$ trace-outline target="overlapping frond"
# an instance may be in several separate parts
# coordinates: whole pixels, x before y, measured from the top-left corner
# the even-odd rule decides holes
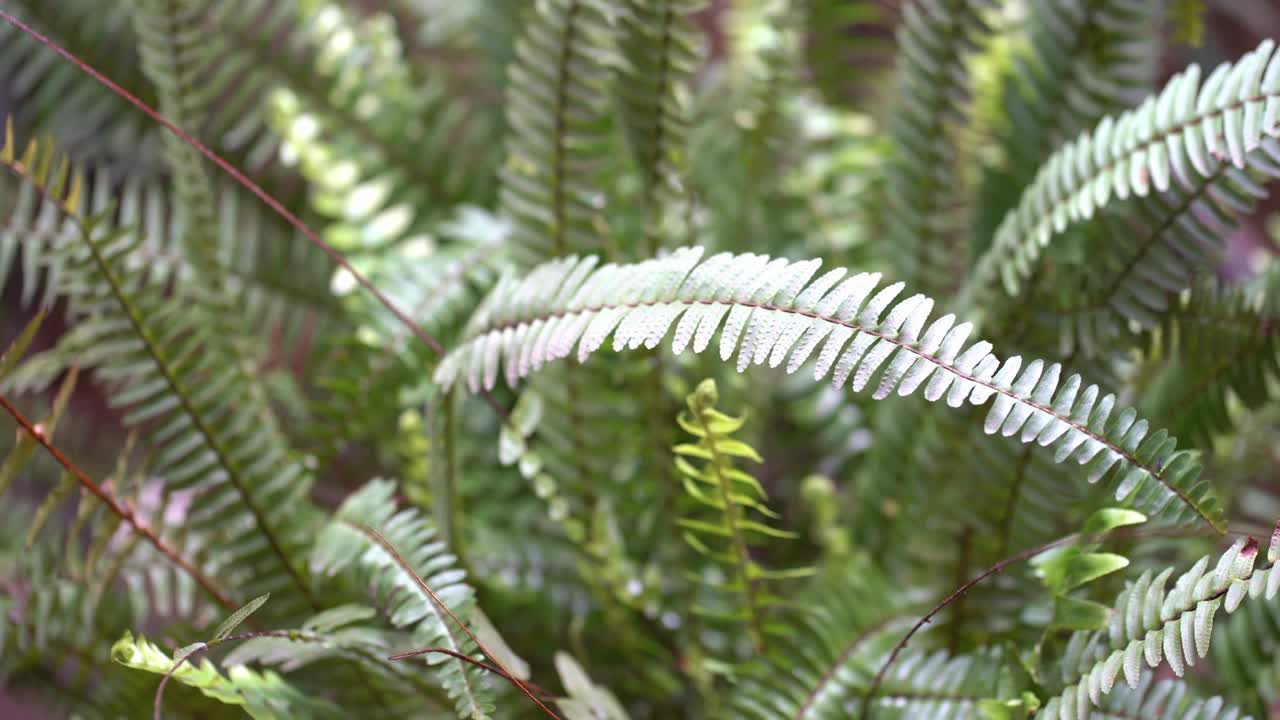
[[[507,160],[501,171],[500,206],[514,222],[513,247],[517,260],[530,266],[541,260],[576,252],[588,252],[600,248],[598,225],[604,197],[594,177],[608,144],[608,117],[604,108],[610,64],[618,62],[615,31],[608,7],[599,0],[538,0],[528,17],[516,47],[516,58],[509,67],[506,109],[508,131]]]
[[[385,605],[389,624],[409,631],[415,648],[439,647],[480,659],[476,646],[450,616],[450,612],[466,623],[473,600],[473,590],[463,582],[465,572],[455,567],[456,559],[436,537],[434,526],[415,509],[397,511],[393,498],[395,483],[375,479],[347,499],[317,537],[311,556],[311,568],[317,576],[331,577],[336,574],[355,571],[365,578],[379,603]],[[441,681],[460,716],[482,719],[494,711],[490,681],[473,666],[459,659],[431,653],[425,656]],[[391,546],[382,545],[381,534]],[[422,583],[434,593],[434,597],[422,587]]]
[[[549,362],[575,354],[583,362],[612,334],[615,350],[657,346],[674,328],[673,351],[703,352],[721,326],[720,357],[728,361],[736,352],[738,369],[768,361],[774,368],[786,360],[789,373],[799,369],[825,340],[814,367],[815,380],[831,375],[834,386],[861,391],[877,376],[874,398],[910,394],[928,383],[923,394],[934,403],[944,397],[953,408],[995,400],[984,424],[985,431],[1056,446],[1056,462],[1072,458],[1085,465],[1092,482],[1111,476],[1118,499],[1129,500],[1149,515],[1222,527],[1222,509],[1210,486],[1199,480],[1199,464],[1164,431],[1154,432],[1131,408],[1115,413],[1116,399],[1075,376],[1062,381],[1060,365],[1014,358],[1000,362],[985,341],[965,346],[972,327],[949,314],[927,324],[933,301],[919,294],[893,304],[903,289],[901,282],[876,291],[879,275],[863,273],[844,279],[845,269],[835,269],[810,282],[820,263],[724,253],[701,261],[702,250],[688,247],[663,258],[632,265],[607,265],[596,269],[597,258],[568,258],[542,265],[522,280],[505,277],[473,317],[465,343],[442,360],[435,378],[446,386],[464,375],[472,390],[494,387],[501,366],[510,385]]]
[[[733,716],[755,720],[808,720],[849,717],[852,703],[863,697],[879,663],[915,619],[914,602],[891,602],[886,590],[890,585],[880,571],[862,557],[855,557],[846,565],[832,565],[800,597],[821,598],[821,602],[799,603],[785,618],[792,631],[775,642],[766,663],[749,674],[749,681],[740,683],[734,693]]]
[[[1193,65],[1169,81],[1160,93],[1148,97],[1137,109],[1106,118],[1052,155],[1023,194],[1017,208],[1010,211],[997,231],[994,243],[978,268],[971,284],[983,285],[1001,280],[1009,293],[1016,293],[1044,247],[1070,226],[1089,219],[1113,201],[1168,192],[1180,184],[1183,200],[1170,200],[1174,208],[1207,195],[1214,201],[1210,208],[1248,209],[1250,196],[1260,196],[1262,189],[1246,170],[1278,175],[1275,140],[1280,134],[1280,54],[1274,54],[1275,42],[1268,40],[1236,63],[1223,63],[1201,82],[1200,67]],[[1220,243],[1212,232],[1206,238],[1194,221],[1187,235],[1201,242]],[[1142,274],[1166,275],[1170,272],[1153,263],[1142,267]],[[1186,212],[1170,214],[1170,223],[1186,222]],[[1223,182],[1203,187],[1221,177]],[[1193,244],[1186,252],[1197,255]]]
[[[1220,697],[1200,698],[1181,681],[1170,679],[1155,681],[1152,675],[1145,675],[1135,688],[1123,684],[1104,699],[1101,708],[1095,709],[1087,716],[1091,720],[1126,720],[1133,718],[1156,720],[1251,720],[1250,716],[1241,712],[1240,708],[1227,703]]]
[[[1028,33],[1025,51],[1014,56],[1015,87],[1004,96],[1009,128],[1008,145],[1018,181],[1029,181],[1037,166],[1053,148],[1105,117],[1134,105],[1146,94],[1155,71],[1156,37],[1152,31],[1160,18],[1160,4],[1135,0],[1036,0],[1029,4]]]
[[[1251,539],[1239,539],[1211,567],[1208,555],[1176,579],[1171,590],[1165,586],[1173,571],[1170,567],[1158,574],[1148,571],[1119,594],[1106,630],[1074,633],[1067,645],[1060,663],[1063,689],[1055,694],[1036,717],[1070,719],[1087,718],[1092,708],[1101,705],[1103,695],[1109,694],[1121,675],[1131,687],[1141,680],[1144,663],[1152,669],[1165,662],[1178,677],[1209,652],[1215,616],[1220,609],[1232,614],[1247,597],[1272,599],[1280,590],[1280,572],[1274,569],[1274,548],[1264,568],[1257,563],[1258,543]]]
[[[446,207],[465,198],[486,199],[484,167],[493,167],[496,159],[486,121],[439,76],[415,77],[389,15],[380,14],[358,20],[338,4],[324,3],[303,12],[298,41],[315,48],[307,82],[281,85],[271,96],[270,124],[284,140],[280,155],[289,164],[296,163],[312,187],[311,202],[318,212],[332,220],[325,232],[328,241],[343,251],[369,251],[398,242],[423,240]],[[413,146],[413,152],[405,152],[406,141]]]
[[[133,107],[6,22],[0,29],[0,77],[7,91],[12,93],[13,109],[21,129],[34,135],[51,134],[83,162],[127,168],[141,177],[153,176],[161,169],[160,131]],[[6,0],[3,7],[75,53],[130,91],[152,103],[156,96],[143,74],[126,2],[105,6],[95,0],[69,0],[55,4],[41,0]]]

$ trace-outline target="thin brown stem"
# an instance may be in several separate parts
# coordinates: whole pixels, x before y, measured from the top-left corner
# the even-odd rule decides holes
[[[93,480],[50,442],[48,438],[4,397],[0,394],[0,404],[13,418],[18,425],[33,438],[68,472],[76,478],[80,485],[93,495],[114,514],[130,526],[135,533],[143,538],[171,562],[189,576],[222,606],[233,611],[240,606],[175,549],[163,541],[130,510],[116,501],[105,489]]]

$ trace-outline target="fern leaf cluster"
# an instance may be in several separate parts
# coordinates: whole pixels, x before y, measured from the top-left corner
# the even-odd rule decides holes
[[[1280,28],[1260,4],[1106,0],[534,0],[250,0],[0,0],[0,417],[0,566],[0,702],[44,717],[323,718],[799,719],[1263,718],[1280,702],[1277,441],[1280,436],[1277,237],[1271,186],[1280,178]]]

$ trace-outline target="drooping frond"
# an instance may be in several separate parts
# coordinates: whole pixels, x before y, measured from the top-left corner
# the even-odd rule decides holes
[[[512,241],[517,260],[530,266],[543,259],[596,249],[600,246],[598,226],[603,196],[593,177],[607,144],[607,115],[603,112],[610,64],[616,62],[616,40],[608,8],[598,0],[539,0],[531,10],[516,48],[516,58],[509,67],[506,114],[509,135],[506,162],[501,172],[500,206],[515,225]]]
[[[226,346],[230,319],[208,311],[208,290],[192,277],[167,289],[167,278],[153,279],[138,254],[140,239],[124,230],[111,230],[107,215],[81,216],[79,175],[55,163],[55,155],[32,144],[25,155],[17,159],[9,136],[0,161],[58,205],[75,226],[78,234],[57,250],[66,256],[60,268],[58,292],[68,298],[73,317],[82,319],[75,332],[85,352],[78,360],[104,383],[118,390],[111,397],[112,406],[124,410],[126,427],[145,427],[145,439],[156,453],[151,470],[164,477],[169,490],[196,490],[200,506],[188,519],[188,528],[216,544],[247,593],[260,594],[292,585],[306,597],[310,588],[295,566],[310,518],[306,494],[311,480],[300,462],[290,457],[289,448],[269,409],[248,378],[248,370]]]
[[[1068,227],[1089,219],[1115,199],[1141,198],[1181,187],[1185,204],[1207,193],[1216,204],[1235,209],[1262,190],[1244,170],[1257,170],[1273,176],[1280,174],[1274,141],[1280,134],[1280,54],[1274,54],[1275,42],[1268,40],[1234,64],[1223,63],[1201,83],[1199,66],[1193,65],[1169,81],[1159,94],[1148,97],[1139,108],[1105,119],[1054,154],[1041,168],[1033,184],[1025,190],[1017,208],[1010,211],[997,231],[994,242],[970,283],[982,287],[1000,280],[1011,294],[1016,293],[1045,245]],[[1193,224],[1188,235],[1199,241],[1215,242],[1213,233],[1204,238]],[[1226,181],[1205,190],[1203,184],[1221,177]],[[1171,222],[1184,222],[1184,214],[1172,214]]]
[[[465,623],[473,600],[473,590],[463,582],[465,572],[455,567],[455,557],[447,552],[444,543],[436,539],[434,526],[415,509],[397,511],[392,496],[396,488],[393,482],[373,480],[347,499],[319,535],[312,550],[311,567],[316,576],[331,577],[340,572],[358,571],[368,582],[379,602],[387,607],[387,619],[391,626],[408,630],[415,648],[440,647],[479,659],[475,645],[449,615],[450,611]],[[464,660],[430,653],[426,662],[436,668],[436,673],[461,716],[480,720],[494,711],[488,679]],[[399,556],[380,541],[380,533]]]
[[[615,350],[657,346],[674,328],[673,351],[704,351],[723,322],[719,351],[725,361],[736,353],[738,369],[767,361],[774,368],[786,360],[789,373],[799,369],[825,339],[814,368],[815,380],[831,375],[833,385],[861,391],[877,376],[873,398],[910,394],[928,382],[924,397],[935,402],[945,397],[952,407],[995,399],[983,429],[1056,448],[1055,462],[1073,458],[1086,465],[1091,482],[1110,475],[1118,500],[1130,499],[1142,511],[1174,521],[1203,521],[1220,529],[1223,509],[1210,487],[1198,479],[1199,465],[1191,454],[1176,451],[1176,440],[1163,431],[1155,432],[1129,408],[1112,417],[1117,399],[1074,376],[1062,382],[1060,365],[1035,360],[1024,367],[1019,356],[1000,362],[986,341],[965,345],[972,327],[949,314],[926,326],[934,302],[920,294],[892,304],[904,287],[900,282],[875,292],[880,276],[863,272],[843,280],[846,270],[837,268],[810,282],[820,263],[724,253],[700,262],[702,250],[685,248],[663,258],[632,265],[607,265],[596,269],[597,258],[570,258],[541,265],[524,279],[504,278],[471,320],[465,343],[442,360],[435,377],[446,386],[464,375],[472,390],[495,385],[501,365],[509,385],[552,361],[575,354],[581,362],[601,347],[611,333]]]
[[[943,0],[936,2],[912,1],[903,6],[903,19],[898,31],[897,84],[899,108],[889,129],[895,153],[886,170],[886,243],[895,250],[891,256],[899,278],[934,293],[943,287],[949,268],[963,267],[964,244],[956,240],[964,224],[956,217],[956,192],[960,177],[956,170],[957,151],[953,130],[962,123],[969,90],[966,57],[989,33],[988,15],[995,4],[989,0]]]
[[[1121,592],[1110,615],[1107,629],[1073,634],[1060,661],[1062,689],[1051,698],[1037,718],[1071,720],[1088,716],[1089,709],[1101,705],[1103,695],[1109,694],[1122,674],[1129,686],[1136,686],[1142,676],[1143,663],[1154,669],[1164,661],[1179,678],[1209,652],[1215,615],[1221,608],[1232,614],[1246,597],[1272,599],[1280,589],[1280,571],[1275,570],[1273,557],[1265,567],[1256,567],[1257,541],[1241,539],[1229,548],[1212,568],[1207,556],[1177,578],[1172,589],[1165,588],[1173,568],[1154,575],[1150,570]]]
[[[257,720],[283,720],[300,717],[337,719],[345,716],[335,705],[300,691],[274,672],[256,672],[243,665],[230,666],[223,675],[207,658],[197,662],[185,662],[172,676],[173,680],[196,689],[206,696],[224,704],[241,706],[246,713]],[[141,636],[136,638],[127,632],[112,648],[113,661],[127,667],[163,676],[173,668],[176,660],[158,646]]]

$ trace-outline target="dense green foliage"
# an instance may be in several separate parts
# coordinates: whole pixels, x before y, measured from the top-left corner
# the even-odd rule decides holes
[[[33,707],[70,717],[657,718],[1270,718],[1280,706],[1280,484],[1280,269],[1260,250],[1230,278],[1219,272],[1232,235],[1280,178],[1280,53],[1272,39],[1212,69],[1192,64],[1162,81],[1158,62],[1170,47],[1203,36],[1199,3],[1170,0],[912,0],[798,0],[393,0],[0,0],[0,8],[69,50],[248,174],[318,234],[312,238],[175,135],[10,22],[0,23],[0,165],[0,398],[15,430],[0,445],[0,688]]]

